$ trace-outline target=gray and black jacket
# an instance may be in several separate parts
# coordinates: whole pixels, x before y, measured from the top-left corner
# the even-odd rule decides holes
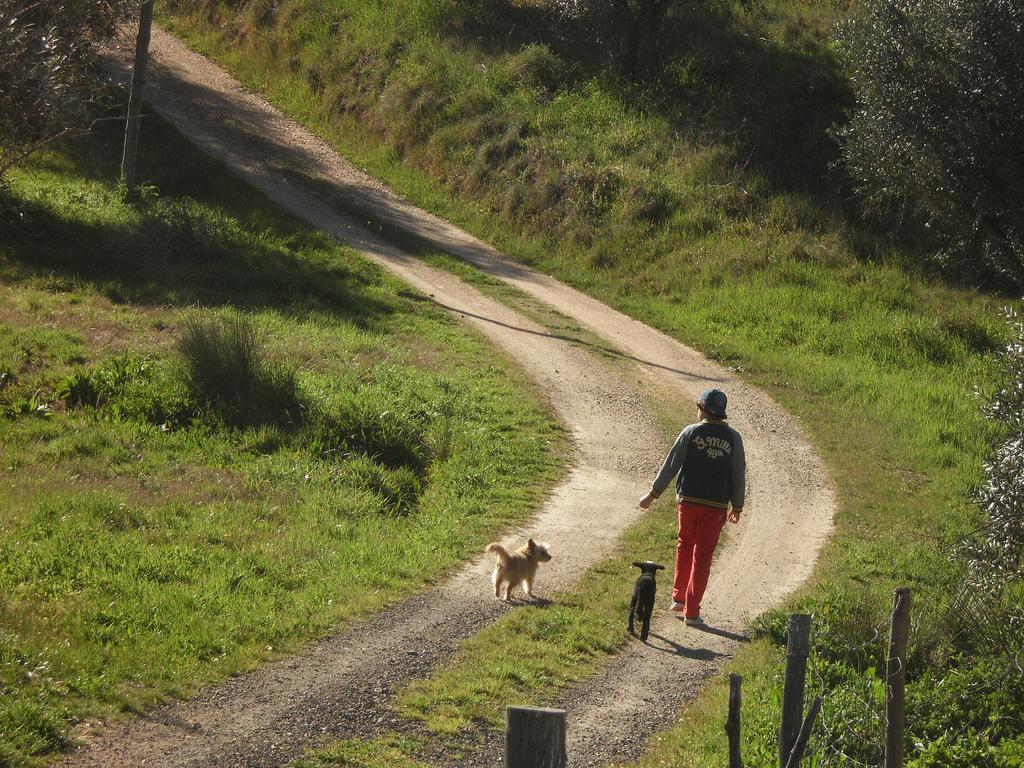
[[[724,509],[742,507],[745,499],[745,461],[743,441],[739,433],[723,421],[706,420],[684,427],[667,457],[652,486],[655,493],[660,495],[675,477],[677,499]]]

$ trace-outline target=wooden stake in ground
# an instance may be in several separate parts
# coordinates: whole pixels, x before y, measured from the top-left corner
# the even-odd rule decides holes
[[[562,710],[541,708],[508,706],[507,711],[505,760],[505,768],[567,768],[566,740],[566,712]]]
[[[782,715],[779,734],[779,767],[785,768],[799,734],[803,719],[804,692],[807,660],[809,653],[809,635],[811,616],[807,614],[793,614],[789,621],[787,645],[787,659],[783,695]]]
[[[885,768],[903,768],[903,748],[905,720],[905,699],[906,651],[908,642],[911,592],[908,588],[900,588],[894,591],[886,679],[886,740],[884,762]]]
[[[151,33],[154,5],[154,0],[145,0],[140,8],[140,20],[131,85],[121,176],[129,195],[135,196],[137,153],[141,112],[144,95],[145,77]]]
[[[729,748],[729,768],[742,768],[740,741],[741,725],[741,694],[742,676],[731,672],[729,678],[730,683],[729,706],[729,713],[725,728],[728,736]]]
[[[818,696],[812,705],[803,723],[791,753],[788,757],[785,768],[799,768],[807,747],[813,725],[822,705],[823,700],[823,696]]]

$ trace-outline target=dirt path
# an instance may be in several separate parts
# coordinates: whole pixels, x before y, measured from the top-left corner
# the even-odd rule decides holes
[[[738,643],[748,619],[784,598],[808,576],[830,528],[834,502],[824,469],[792,420],[762,394],[687,347],[546,276],[519,265],[456,228],[407,204],[168,34],[154,32],[151,103],[190,138],[276,202],[348,244],[459,315],[498,345],[539,384],[574,437],[573,470],[526,530],[509,535],[510,542],[535,532],[550,542],[556,558],[543,569],[538,584],[540,592],[571,586],[584,567],[610,552],[622,530],[637,519],[636,500],[647,487],[666,449],[650,415],[653,400],[682,402],[681,419],[689,418],[694,395],[711,384],[728,391],[733,424],[744,434],[748,453],[750,497],[744,521],[717,561],[705,608],[714,630],[699,633],[664,613],[656,618],[651,644],[631,643],[598,678],[567,694],[563,702],[570,710],[570,762],[590,766],[629,756],[639,735],[666,724]],[[385,704],[391,690],[449,657],[458,642],[508,610],[487,595],[488,561],[477,559],[434,588],[283,661],[207,689],[194,699],[157,708],[138,720],[112,724],[60,764],[80,766],[278,766],[325,739],[369,735],[392,725]],[[560,311],[624,352],[624,362],[610,362],[558,336],[441,270],[428,267],[344,213],[348,201],[373,211],[375,219],[411,232]],[[493,763],[493,751],[483,750],[474,762]]]

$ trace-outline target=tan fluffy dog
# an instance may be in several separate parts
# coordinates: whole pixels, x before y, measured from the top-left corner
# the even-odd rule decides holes
[[[520,585],[528,597],[533,598],[532,587],[539,564],[551,560],[548,545],[535,542],[531,537],[526,545],[511,554],[500,543],[490,543],[486,548],[486,552],[493,552],[496,556],[496,563],[492,578],[495,597],[501,599],[502,584],[505,588],[504,597],[505,602],[511,600],[511,593],[515,585]]]

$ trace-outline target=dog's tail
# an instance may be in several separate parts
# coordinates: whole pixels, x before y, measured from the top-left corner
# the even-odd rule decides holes
[[[499,561],[506,564],[510,561],[510,554],[502,545],[496,542],[489,543],[484,551],[490,553],[494,553]]]

